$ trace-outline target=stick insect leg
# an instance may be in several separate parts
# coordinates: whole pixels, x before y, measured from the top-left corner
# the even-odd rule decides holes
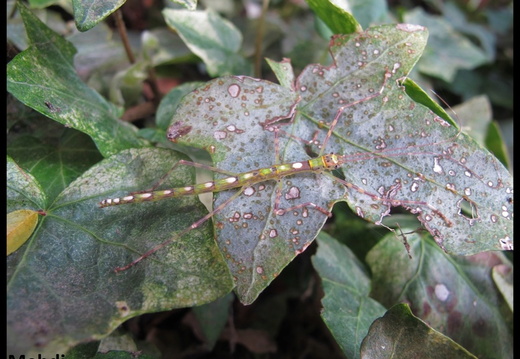
[[[127,265],[120,267],[115,268],[114,272],[118,273],[127,270],[159,250],[172,243],[176,240],[182,237],[192,230],[198,228],[208,220],[225,208],[226,206],[239,196],[240,196],[246,187],[242,187],[235,193],[229,198],[217,207],[200,219],[193,223],[188,227],[184,229],[171,238],[155,246]]]
[[[383,92],[388,79],[393,75],[388,71],[385,71],[383,84],[381,85],[380,89],[373,94],[364,98],[351,102],[345,105],[340,107],[337,112],[330,125],[325,138],[321,146],[320,155],[323,155],[323,152],[325,149],[328,141],[332,135],[333,131],[345,109],[375,98],[381,95]]]
[[[429,203],[423,201],[401,200],[395,198],[401,188],[401,184],[399,183],[392,185],[391,188],[381,195],[373,194],[354,184],[336,177],[330,175],[334,180],[361,194],[369,196],[372,200],[380,202],[387,207],[387,210],[381,214],[380,219],[375,224],[383,226],[390,230],[395,231],[382,223],[384,217],[388,215],[392,207],[404,206],[409,205],[421,206],[428,207],[431,211],[437,215],[445,222],[446,226],[451,227],[453,224],[445,215]]]
[[[317,210],[327,216],[330,217],[332,216],[332,213],[326,209],[312,202],[307,202],[286,208],[278,208],[277,203],[275,200],[275,204],[274,213],[281,216],[288,212],[302,208],[311,208]]]

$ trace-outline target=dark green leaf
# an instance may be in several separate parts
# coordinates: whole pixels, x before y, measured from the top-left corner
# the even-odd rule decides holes
[[[415,315],[460,344],[480,358],[512,358],[512,334],[500,310],[503,302],[502,296],[497,290],[492,278],[491,272],[496,265],[509,263],[499,252],[485,252],[470,257],[450,256],[439,249],[431,239],[416,234],[406,235],[409,246],[410,260],[399,237],[389,234],[373,248],[366,258],[373,274],[372,297],[388,307],[395,303],[404,302],[409,303]]]
[[[222,332],[226,323],[228,322],[230,313],[233,310],[231,306],[235,297],[232,293],[231,293],[221,298],[220,298],[213,302],[200,306],[194,307],[193,312],[199,324],[206,341],[207,350],[212,350]]]
[[[194,196],[175,200],[100,209],[97,204],[100,200],[148,187],[170,168],[180,158],[170,150],[150,149],[124,151],[96,165],[67,187],[51,207],[45,209],[47,215],[41,218],[41,224],[29,242],[8,258],[7,301],[8,353],[25,354],[44,348],[46,353],[64,352],[70,346],[82,341],[106,336],[122,322],[138,314],[203,304],[221,297],[232,289],[233,283],[226,265],[212,237],[209,222],[183,236],[175,239],[176,233],[185,229],[207,212]],[[135,266],[119,274],[114,273],[115,268],[127,264],[150,248],[173,237],[175,241],[161,251],[161,256],[151,256]],[[180,168],[166,181],[165,186],[180,186],[194,181],[193,176],[187,168]]]
[[[73,57],[76,51],[72,45],[47,27],[19,2],[19,6],[31,44],[29,48],[15,57],[8,65],[7,76],[7,90],[26,105],[66,126],[74,128],[91,136],[102,154],[107,156],[126,148],[144,146],[145,142],[137,138],[135,127],[118,120],[120,111],[83,83],[77,75],[72,63]]]
[[[326,1],[314,0],[306,0],[310,7],[322,21],[323,20],[334,34],[349,34],[362,31],[362,29],[352,14],[341,8],[332,2],[327,0]]]
[[[321,316],[345,354],[349,358],[359,358],[359,353],[362,340],[367,335],[369,328],[373,321],[384,314],[385,308],[379,303],[368,296],[370,291],[370,279],[365,268],[348,248],[322,232],[318,237],[318,250],[312,261],[321,278],[324,294],[322,301],[323,309]]]
[[[36,121],[40,121],[39,132],[22,135],[18,133],[15,139],[10,141],[7,152],[25,169],[37,178],[49,200],[53,201],[60,192],[69,184],[86,170],[102,158],[89,137],[81,132],[71,129],[65,128],[57,123],[44,119],[38,119],[30,122],[37,127]]]
[[[425,323],[413,315],[407,304],[400,304],[393,307],[381,318],[375,321],[371,327],[367,336],[363,341],[361,351],[361,358],[379,359],[390,358],[410,359],[423,358],[437,359],[452,358],[471,358],[476,359],[476,357],[449,338],[433,330]]]

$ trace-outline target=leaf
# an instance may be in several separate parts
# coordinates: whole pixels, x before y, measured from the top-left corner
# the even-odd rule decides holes
[[[349,249],[321,231],[317,238],[318,244],[318,250],[312,261],[314,267],[320,276],[322,283],[324,294],[322,301],[323,310],[320,314],[347,358],[360,358],[359,354],[362,340],[367,335],[369,328],[373,321],[384,314],[385,308],[379,303],[369,297],[370,287],[370,279],[366,269]]]
[[[74,66],[77,72],[83,79],[88,78],[92,83],[92,76],[109,69],[124,67],[128,66],[128,59],[123,45],[119,39],[115,38],[114,33],[106,23],[101,23],[87,32],[76,32],[66,38],[78,50],[74,57]]]
[[[451,24],[455,29],[473,39],[480,45],[481,49],[485,54],[489,62],[495,61],[497,44],[496,46],[497,35],[487,25],[485,26],[480,24],[467,21],[466,16],[461,8],[452,3],[448,2],[443,5],[443,14],[447,22]]]
[[[460,69],[473,69],[478,66],[489,62],[489,60],[484,52],[465,37],[456,32],[449,22],[438,16],[427,15],[422,9],[417,9],[407,12],[404,17],[405,22],[413,24],[420,24],[428,28],[431,35],[429,40],[428,49],[418,64],[418,70],[425,74],[439,78],[447,82],[453,82],[456,72]]]
[[[197,11],[165,9],[163,15],[168,25],[177,31],[180,36],[192,52],[201,58],[207,66],[207,70],[210,76],[220,76],[232,74],[249,74],[253,71],[251,65],[238,53],[242,40],[242,36],[239,30],[230,22],[222,18],[215,12],[211,10],[203,11]]]
[[[512,265],[506,264],[501,264],[494,266],[492,272],[492,276],[494,281],[504,298],[511,312],[513,312],[513,293],[513,270]]]
[[[387,23],[395,21],[390,19],[390,13],[388,9],[388,5],[387,1],[377,0],[349,0],[348,3],[351,9],[352,14],[362,27],[365,28],[375,24]]]
[[[335,201],[347,201],[357,214],[379,224],[393,207],[399,206],[415,214],[444,250],[460,254],[470,254],[488,250],[506,249],[512,247],[512,179],[508,171],[492,156],[454,126],[408,98],[400,84],[419,58],[426,43],[426,29],[417,26],[400,24],[372,28],[363,33],[334,37],[331,43],[331,52],[335,61],[333,66],[309,65],[296,79],[292,91],[288,91],[285,77],[284,86],[246,77],[227,77],[213,80],[184,97],[172,121],[177,128],[191,128],[176,140],[180,143],[205,149],[211,154],[214,167],[238,174],[256,169],[269,168],[274,164],[304,161],[313,155],[333,152],[342,156],[344,182],[328,173],[299,173],[278,181],[266,181],[253,186],[249,196],[230,191],[217,192],[213,206],[221,211],[213,217],[217,241],[236,280],[238,297],[245,304],[251,303],[290,261],[310,244],[317,234]],[[278,216],[273,208],[295,209]],[[330,137],[326,134],[337,119]],[[278,136],[274,135],[274,127],[279,127]],[[239,196],[228,204],[232,196]]]
[[[174,114],[177,107],[183,96],[194,90],[199,87],[204,83],[201,82],[190,82],[177,86],[168,92],[163,98],[157,110],[156,117],[156,121],[157,127],[165,131],[168,127]]]
[[[172,120],[174,124],[178,122],[181,127],[190,127],[190,132],[181,137],[182,142],[193,146],[207,149],[212,155],[213,162],[218,168],[237,173],[270,166],[275,163],[272,134],[262,129],[260,123],[274,116],[285,117],[291,116],[298,96],[271,82],[244,77],[227,77],[214,80],[184,97]],[[283,237],[291,226],[296,232],[296,224],[288,223],[272,213],[275,187],[270,181],[256,187],[254,195],[240,196],[213,218],[218,243],[236,280],[237,294],[242,302],[246,304],[253,302],[258,295],[296,255],[295,251],[301,251],[306,242],[299,243],[287,242]],[[218,208],[226,201],[236,194],[233,190],[218,193],[213,208]],[[315,228],[319,228],[326,218],[322,215],[312,220]],[[307,227],[303,222],[298,230],[305,232]],[[237,107],[235,98],[240,99]]]
[[[177,200],[101,209],[97,206],[100,200],[148,187],[170,168],[180,158],[176,153],[163,149],[135,149],[124,151],[97,164],[68,186],[51,206],[44,208],[47,215],[42,218],[23,256],[17,256],[18,251],[7,258],[7,312],[8,352],[14,354],[65,352],[67,348],[79,342],[103,338],[125,320],[143,313],[204,304],[222,296],[232,289],[233,283],[227,267],[212,238],[209,223],[189,232],[161,251],[161,256],[152,256],[138,265],[120,274],[113,273],[115,268],[129,263],[137,253],[142,253],[155,245],[171,238],[208,212],[195,197],[185,197]],[[191,169],[180,168],[164,182],[164,186],[180,186],[194,181]]]
[[[193,313],[197,319],[204,337],[206,346],[209,351],[213,350],[214,347],[225,326],[225,325],[229,318],[229,314],[232,309],[231,306],[235,296],[231,293],[221,298],[220,298],[213,302],[201,306],[193,307]]]
[[[104,0],[73,0],[72,2],[74,13],[74,17],[77,28],[81,31],[88,31],[121,7],[126,1],[124,0],[110,0],[108,1]]]
[[[507,141],[504,140],[503,133],[508,131],[502,131],[499,125],[495,120],[489,124],[485,141],[486,146],[507,168],[511,168],[511,161],[509,153],[513,153],[508,150]]]
[[[472,98],[457,106],[453,106],[453,110],[460,119],[461,125],[468,134],[472,136],[479,144],[483,146],[487,131],[492,119],[492,111],[491,104],[487,96],[481,95]]]
[[[59,124],[50,120],[38,118],[33,121],[25,119],[23,121],[26,125],[41,129],[38,131],[30,131],[23,132],[19,130],[16,135],[9,136],[8,154],[21,166],[37,178],[49,201],[53,201],[62,190],[82,173],[102,158],[91,139],[86,135],[76,130],[65,128]],[[82,154],[78,159],[78,153]]]
[[[112,103],[122,106],[126,105],[128,106],[137,104],[142,92],[142,85],[147,77],[147,71],[150,67],[149,61],[139,61],[114,75],[110,84],[109,97]]]
[[[457,122],[454,121],[438,103],[428,96],[428,95],[419,85],[409,78],[406,78],[401,82],[404,87],[407,95],[414,101],[423,105],[453,126],[458,126]]]
[[[409,245],[410,259],[402,244],[390,233],[372,249],[367,256],[366,260],[373,274],[371,297],[388,307],[400,302],[409,303],[413,313],[431,326],[465,347],[479,358],[511,358],[513,345],[512,329],[507,326],[505,318],[500,311],[504,302],[492,279],[492,268],[507,262],[501,253],[493,252],[485,252],[470,257],[450,256],[440,250],[431,239],[416,234],[406,235],[406,240]],[[410,232],[405,227],[402,232]]]
[[[189,10],[196,10],[197,0],[173,0],[171,1],[182,6]]]
[[[180,37],[165,26],[162,28],[155,28],[149,31],[144,31],[141,36],[142,48],[143,56],[152,62],[153,66],[157,66],[174,63],[181,63],[195,58]]]
[[[7,256],[14,252],[24,244],[31,236],[38,222],[38,212],[30,210],[19,210],[12,212],[7,213]]]
[[[26,105],[54,120],[88,134],[94,141],[102,154],[106,156],[131,147],[140,147],[147,144],[136,137],[136,130],[133,126],[118,120],[119,111],[98,94],[83,83],[75,72],[72,61],[75,50],[73,46],[48,28],[19,2],[19,7],[31,44],[29,48],[16,56],[8,65],[7,76],[7,90]]]
[[[417,318],[412,314],[407,304],[400,304],[393,307],[381,318],[375,321],[371,327],[368,336],[363,340],[361,351],[361,358],[373,358],[377,359],[388,358],[461,358],[476,358],[476,357],[450,339],[431,329],[428,325]]]
[[[323,20],[334,34],[348,34],[362,31],[362,29],[352,14],[330,1],[306,0],[307,3],[320,19]]]
[[[33,176],[22,169],[16,163],[11,157],[7,156],[7,211],[13,211],[23,209],[31,208],[35,210],[45,208],[47,204],[47,198],[39,183]]]
[[[275,74],[280,83],[280,85],[286,88],[291,91],[294,91],[294,82],[295,78],[293,69],[289,59],[285,59],[280,62],[277,62],[270,59],[265,59]]]

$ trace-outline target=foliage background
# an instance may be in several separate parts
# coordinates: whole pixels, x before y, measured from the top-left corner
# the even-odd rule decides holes
[[[211,8],[231,22],[239,31],[229,30],[229,44],[212,44],[213,52],[197,50],[196,41],[174,35],[168,28],[169,22],[160,14],[165,3],[128,0],[120,9],[136,59],[131,66],[118,35],[114,15],[98,24],[99,17],[92,19],[75,3],[75,16],[70,2],[35,2],[30,3],[33,12],[48,26],[71,42],[78,51],[72,64],[86,86],[79,92],[70,95],[79,98],[103,96],[109,100],[100,116],[120,117],[138,127],[144,139],[153,140],[156,133],[152,130],[169,110],[158,106],[160,96],[167,96],[171,88],[190,81],[202,81],[229,73],[249,74],[275,81],[266,64],[254,57],[261,4],[253,2],[213,1],[201,2],[202,7]],[[319,250],[314,244],[298,256],[251,306],[243,306],[229,295],[207,307],[177,309],[167,312],[147,314],[130,319],[116,332],[103,340],[77,346],[68,356],[89,357],[114,349],[154,356],[160,351],[164,357],[234,355],[238,357],[273,356],[345,357],[345,347],[324,323],[320,313],[327,276],[319,266]],[[434,89],[456,112],[463,128],[493,151],[502,162],[509,165],[512,152],[512,2],[390,2],[350,2],[352,14],[364,29],[372,24],[395,22],[419,23],[428,27],[430,34],[428,49],[411,75],[424,89]],[[59,111],[62,105],[41,103],[37,113],[8,95],[8,154],[23,168],[39,180],[48,198],[55,198],[69,182],[102,158],[88,137],[45,118],[40,113]],[[263,56],[275,59],[290,57],[297,73],[310,63],[327,61],[327,39],[331,32],[313,14],[305,3],[286,1],[273,1],[265,18],[262,43]],[[371,266],[374,284],[386,269],[376,271],[367,254],[385,245],[392,247],[381,228],[369,225],[359,219],[345,206],[336,206],[334,221],[326,225],[326,230],[352,250],[353,260]],[[483,271],[482,277],[509,273],[508,260],[494,255],[469,259],[455,269],[470,267],[468,272]],[[19,13],[13,11],[8,20],[8,57],[12,58],[28,46]],[[135,137],[124,134],[135,130],[129,126],[114,138],[121,142]],[[319,241],[319,248],[335,247],[336,243],[323,236]],[[42,83],[53,79],[56,73],[42,73]],[[427,246],[421,250],[433,258],[436,252]],[[440,271],[442,261],[437,261],[428,268]],[[379,300],[388,310],[395,302]],[[7,2],[8,16],[14,8],[14,2]],[[89,154],[79,158],[70,149]],[[507,305],[499,298],[503,312],[508,313]],[[457,342],[468,348],[464,338],[457,338]],[[370,295],[377,298],[377,286],[373,284],[374,292]],[[395,256],[403,255],[402,246]],[[411,236],[411,246],[418,245]],[[504,142],[510,151],[503,151]],[[502,140],[498,132],[506,134]],[[214,323],[201,327],[201,323]]]

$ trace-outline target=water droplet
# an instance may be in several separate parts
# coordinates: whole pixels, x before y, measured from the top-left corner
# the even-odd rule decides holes
[[[419,184],[418,183],[414,181],[415,182],[412,182],[410,189],[412,192],[416,192],[418,190],[419,186]]]
[[[256,272],[259,274],[263,274],[264,271],[262,267],[261,266],[257,266],[259,267],[256,267]]]
[[[464,192],[466,196],[470,196],[471,194],[471,190],[470,188],[466,188],[465,187]]]
[[[277,231],[276,229],[271,229],[269,233],[269,237],[272,238],[274,238],[278,236]]]
[[[435,294],[439,300],[444,301],[442,302],[446,301],[449,296],[450,292],[447,287],[443,284],[437,284],[435,287]]]
[[[255,193],[255,189],[252,187],[249,187],[245,188],[243,193],[247,196],[251,196]]]
[[[221,140],[226,138],[227,137],[227,133],[224,131],[215,131],[214,134],[214,138],[217,140]]]
[[[288,200],[297,199],[295,198],[300,198],[300,191],[298,187],[297,187],[294,186],[290,188],[285,195],[285,199]]]
[[[434,163],[433,170],[435,173],[442,174],[443,172],[443,170],[439,163],[439,157],[434,157]]]
[[[235,84],[233,84],[228,87],[228,92],[230,95],[231,96],[235,98],[239,96],[240,92],[241,89],[239,85]]]
[[[382,150],[386,148],[387,146],[385,141],[380,136],[375,142],[377,143],[375,147],[378,150]]]
[[[498,221],[498,217],[495,215],[493,214],[490,216],[491,222],[496,223]]]

